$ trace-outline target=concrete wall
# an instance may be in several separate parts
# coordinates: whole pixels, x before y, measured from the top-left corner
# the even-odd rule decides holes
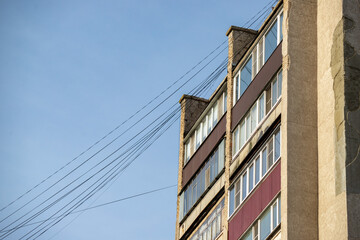
[[[317,69],[317,34],[316,30],[317,0],[284,0],[284,13],[283,30],[284,36],[282,45],[283,57],[283,81],[281,126],[281,137],[282,141],[281,150],[282,159],[281,164],[281,238],[291,240],[318,239],[318,196],[317,149],[317,83],[316,79]]]
[[[346,171],[347,209],[348,239],[360,239],[360,153],[360,0],[344,0],[343,4],[344,52],[344,69],[345,73],[344,78],[345,107],[344,105],[345,129],[345,141],[346,145],[345,149],[346,155],[345,165]]]
[[[319,189],[319,239],[347,239],[346,213],[345,172],[344,155],[342,150],[345,145],[345,138],[338,131],[343,132],[343,125],[344,113],[341,109],[343,105],[344,97],[342,84],[335,84],[334,77],[343,77],[343,47],[342,26],[341,22],[342,16],[342,0],[318,0],[318,18],[317,22],[318,30],[318,66],[317,73],[318,95],[318,159]]]

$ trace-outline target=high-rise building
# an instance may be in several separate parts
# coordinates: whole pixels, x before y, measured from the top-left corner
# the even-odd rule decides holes
[[[360,239],[360,0],[280,0],[258,31],[232,26],[227,32],[229,46],[227,75],[209,99],[185,95],[179,100],[182,107],[181,117],[176,230],[176,239],[204,240],[225,239],[234,240],[295,239]]]

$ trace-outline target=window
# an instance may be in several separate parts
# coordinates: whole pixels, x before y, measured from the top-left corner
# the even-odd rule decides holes
[[[207,117],[208,121],[208,133],[210,133],[212,129],[213,125],[213,121],[212,118],[213,120],[212,112],[213,114],[212,110],[214,109],[210,109],[210,110]]]
[[[242,95],[250,84],[252,79],[252,72],[251,67],[252,69],[252,58],[250,57],[246,63],[245,65],[240,72],[240,96]]]
[[[264,53],[263,55],[264,50],[264,46],[263,42],[264,44],[263,38],[261,38],[258,45],[258,51],[259,61],[258,59],[259,65],[258,70],[263,66],[264,62]]]
[[[237,152],[239,149],[239,138],[238,140],[239,136],[239,128],[236,128],[235,133],[233,136],[234,137],[233,144],[234,148],[234,152]]]
[[[271,214],[270,216],[271,210],[269,209],[267,209],[260,219],[260,240],[265,240],[267,236],[271,233]]]
[[[271,136],[267,140],[263,146],[259,149],[258,153],[254,155],[254,158],[250,160],[247,167],[240,173],[240,177],[236,179],[229,189],[229,215],[230,217],[233,213],[249,195],[269,171],[274,164],[280,157],[280,128],[277,128]],[[274,147],[276,149],[273,151]]]
[[[215,126],[217,124],[218,120],[218,106],[217,102],[216,102],[213,108],[213,126]]]
[[[246,125],[246,131],[245,129],[246,133],[246,139],[248,140],[250,138],[251,128],[250,115],[247,115],[246,119],[245,117]]]
[[[246,140],[245,131],[245,122],[244,120],[241,124],[240,122],[240,147],[241,147],[245,144]]]
[[[273,95],[272,102],[272,106],[274,106],[277,101],[278,95],[278,84],[277,79],[276,77],[272,83],[272,97]]]
[[[234,79],[234,85],[233,83],[234,89],[234,105],[235,103],[239,98],[240,97],[239,90],[240,74],[239,72]]]
[[[242,177],[242,199],[240,200],[244,201],[247,195],[247,173],[246,171]]]
[[[215,179],[224,167],[225,155],[225,141],[223,140],[216,149],[207,160],[204,167],[201,168],[199,172],[191,181],[186,187],[180,196],[180,218],[181,220],[195,204],[208,187],[213,183]]]
[[[224,207],[224,200],[222,200],[218,205],[210,214],[200,226],[190,239],[191,240],[214,240],[218,237],[222,230],[221,228],[222,220],[221,214]]]
[[[259,99],[259,104],[258,102],[259,106],[258,108],[259,110],[258,122],[259,124],[264,117],[265,115],[265,100],[264,95],[263,93]]]
[[[280,41],[283,39],[283,28],[282,30],[283,22],[283,13],[281,13],[280,16],[280,22],[279,20],[280,24],[279,29],[280,29],[279,34],[280,32],[280,37],[279,35]]]
[[[274,230],[280,223],[281,218],[280,217],[281,208],[280,207],[280,196],[274,200],[274,201],[261,215],[259,219],[254,222],[254,223],[244,235],[239,239],[244,240],[265,240]]]
[[[277,160],[280,156],[280,132],[277,132],[275,135],[275,160]]]
[[[187,162],[190,158],[191,153],[190,152],[190,140],[188,140],[185,145],[185,162]]]
[[[256,128],[258,123],[257,120],[257,104],[255,103],[250,112],[251,122],[251,133],[253,133],[254,132]]]
[[[252,164],[249,169],[249,191],[250,193],[253,188],[254,184],[254,165]]]
[[[248,231],[248,233],[244,236],[243,240],[252,240],[253,239],[252,232],[253,231]]]
[[[273,53],[277,46],[277,28],[278,30],[277,20],[271,27],[269,31],[265,35],[265,63],[271,55]]]
[[[196,149],[198,149],[200,145],[201,141],[201,124],[197,129],[195,133],[196,139]]]
[[[255,185],[259,182],[260,178],[260,157],[259,155],[255,161]]]
[[[187,143],[185,145],[189,142],[191,142],[191,146],[190,144],[189,147],[185,146],[184,153],[184,164],[190,159],[192,154],[197,150],[211,132],[221,117],[226,111],[226,90],[224,90],[219,96],[213,105],[208,110],[205,116],[202,118],[200,123],[196,126],[196,130],[194,132],[189,138],[191,141],[187,139]],[[190,148],[192,145],[192,151],[188,151]]]
[[[235,206],[238,206],[240,203],[240,180],[236,183],[235,184]]]
[[[261,156],[262,160],[262,176],[264,176],[267,171],[268,167],[267,169],[267,148],[265,148],[262,152]]]
[[[272,23],[270,27],[264,35],[260,37],[258,42],[253,48],[251,53],[245,57],[249,57],[245,63],[241,66],[241,70],[236,74],[233,80],[234,84],[233,83],[234,88],[233,91],[234,105],[241,96],[245,91],[252,80],[260,70],[266,61],[267,61],[283,38],[283,31],[282,27],[283,21],[283,13],[281,12]]]
[[[204,141],[208,134],[207,131],[207,121],[206,116],[201,124],[202,126],[202,141]]]
[[[268,149],[267,164],[267,168],[270,168],[272,166],[273,162],[273,139],[271,138],[269,142],[267,147]]]
[[[261,122],[265,117],[277,103],[281,97],[282,70],[280,70],[275,76],[274,78],[265,89],[264,91],[256,101],[245,116],[240,122],[238,127],[236,127],[233,133],[233,156],[235,156],[239,150],[243,147],[253,134]]]
[[[258,67],[257,65],[258,63],[257,58],[258,60],[257,51],[257,47],[255,47],[252,53],[252,60],[253,58],[252,65],[252,79],[254,78],[258,71]]]

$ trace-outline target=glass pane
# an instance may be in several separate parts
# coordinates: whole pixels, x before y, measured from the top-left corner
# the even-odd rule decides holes
[[[269,148],[268,153],[268,170],[273,164],[273,140],[272,137],[268,144],[268,150]]]
[[[264,45],[263,42],[263,38],[260,39],[262,40],[260,40],[258,45],[259,49],[259,55],[258,53],[259,57],[259,71],[260,69],[263,65],[264,61],[263,50]]]
[[[218,163],[219,159],[218,150],[214,153],[214,178],[218,175],[219,169]]]
[[[283,38],[283,13],[281,13],[280,18],[280,42]]]
[[[278,208],[278,212],[279,224],[281,221],[281,196],[278,197],[278,202],[279,206]]]
[[[270,88],[271,84],[268,88],[267,90],[266,88],[266,114],[269,113],[269,112],[271,108],[271,86]]]
[[[277,160],[280,156],[280,131],[278,131],[275,135],[275,160]]]
[[[216,230],[216,221],[215,219],[212,223],[212,227],[211,225],[212,231],[212,239],[215,239],[216,235],[217,237]]]
[[[200,146],[200,142],[201,136],[200,128],[199,127],[196,131],[196,149]]]
[[[270,217],[270,207],[262,216],[260,219],[260,240],[264,240],[271,232],[270,225],[271,218]]]
[[[235,149],[234,154],[235,154],[238,152],[239,148],[239,128],[237,127],[234,133],[234,144],[233,142],[234,146],[234,151]]]
[[[257,48],[255,47],[252,54],[253,63],[252,64],[252,76],[253,74],[252,78],[254,78],[257,73]]]
[[[257,223],[255,223],[253,228],[254,230],[254,239],[257,239],[258,235],[258,221],[255,222]]]
[[[246,118],[246,139],[247,141],[250,137],[251,131],[251,125],[250,116],[249,114]]]
[[[282,92],[282,72],[281,70],[278,74],[278,98],[281,96]]]
[[[210,183],[212,182],[215,176],[214,175],[215,166],[214,161],[214,155],[212,155],[210,159]]]
[[[277,218],[277,204],[276,202],[273,206],[273,229],[278,225]]]
[[[252,69],[251,71],[252,65],[252,58],[250,58],[242,69],[240,75],[240,96],[243,94],[249,85],[252,79]]]
[[[212,108],[209,112],[208,117],[208,133],[210,133],[212,129]]]
[[[216,231],[217,229],[216,234],[217,236],[221,231],[221,211],[217,217],[217,221],[216,219],[217,224]]]
[[[277,21],[275,21],[275,22],[267,34],[266,33],[265,40],[265,62],[266,62],[276,48],[277,46]]]
[[[259,102],[259,115],[258,122],[260,122],[263,118],[265,115],[265,99],[264,94],[260,97]]]
[[[246,198],[247,194],[247,173],[245,173],[242,178],[242,201]]]
[[[260,178],[260,155],[255,161],[255,185],[259,182]]]
[[[272,84],[272,106],[274,106],[277,101],[277,95],[278,97],[277,92],[277,79],[275,79]]]
[[[257,104],[255,104],[253,108],[251,110],[251,132],[252,134],[255,130],[257,125]]]
[[[250,192],[253,188],[254,174],[254,165],[251,165],[249,169],[249,194]]]
[[[234,211],[234,200],[235,202],[234,193],[234,188],[233,186],[230,190],[229,197],[229,216],[231,216],[231,215]]]
[[[245,235],[242,239],[243,240],[252,240],[253,239],[252,236],[252,230],[250,227],[250,229]]]
[[[180,203],[179,207],[180,205],[179,214],[179,218],[182,219],[184,215],[184,191],[180,196]]]
[[[267,149],[265,148],[262,152],[262,176],[264,176],[267,170]]]
[[[240,125],[240,147],[241,149],[242,145],[243,147],[246,141],[245,134],[245,123],[243,120]]]
[[[235,101],[239,99],[239,73],[234,79],[234,87],[235,97]]]
[[[240,204],[240,178],[235,184],[235,210]]]
[[[213,112],[213,126],[215,126],[217,124],[218,120],[218,104],[216,103],[213,108],[214,109]]]
[[[202,133],[203,137],[202,135],[202,141],[204,141],[207,136],[207,124],[206,117],[202,123]]]
[[[218,156],[219,154],[218,161],[219,161],[218,166],[218,173],[224,168],[225,154],[225,142],[224,140],[220,143],[219,147]]]

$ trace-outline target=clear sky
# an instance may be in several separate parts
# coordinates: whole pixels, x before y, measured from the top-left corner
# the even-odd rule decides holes
[[[270,0],[182,1],[165,0],[139,1],[50,0],[38,1],[2,0],[0,6],[0,209],[61,167],[126,119],[165,89],[226,39],[225,33],[231,25],[241,26],[267,4]],[[176,187],[131,199],[85,212],[60,232],[59,231],[77,215],[66,218],[39,239],[87,239],[174,239],[176,211]],[[177,183],[179,136],[178,120],[162,137],[137,159],[97,201],[95,205]],[[148,119],[127,134],[127,139],[144,127],[213,71],[226,55],[226,51],[184,88],[173,96]],[[0,220],[34,196],[34,191],[28,196],[0,213]],[[25,228],[8,239],[17,239],[32,228]],[[121,139],[114,143],[113,149],[121,145]],[[53,177],[57,179],[65,174],[61,173]],[[112,136],[127,128],[131,122]],[[215,83],[216,86],[223,79],[224,75]],[[41,185],[38,192],[46,188]],[[2,222],[0,229],[6,225]]]

